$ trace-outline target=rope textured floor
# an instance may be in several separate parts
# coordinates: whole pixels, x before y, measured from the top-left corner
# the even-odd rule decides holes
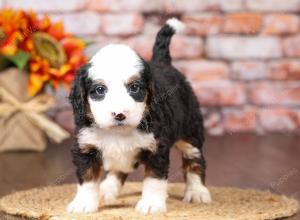
[[[210,187],[213,200],[212,204],[188,204],[181,201],[184,190],[184,186],[181,182],[174,184],[169,184],[169,197],[167,202],[168,212],[162,215],[158,215],[151,218],[160,220],[169,219],[191,220],[195,219],[216,220],[268,220],[291,216],[297,212],[299,205],[296,200],[266,192],[225,187]],[[126,183],[119,198],[113,204],[100,204],[99,212],[91,214],[69,214],[65,212],[65,208],[75,194],[76,186],[72,184],[57,186],[52,186],[22,191],[3,197],[0,201],[0,209],[8,214],[37,218],[37,219],[66,220],[75,220],[79,219],[86,220],[106,220],[149,219],[149,216],[144,216],[135,212],[134,207],[140,197],[141,183],[130,183]]]

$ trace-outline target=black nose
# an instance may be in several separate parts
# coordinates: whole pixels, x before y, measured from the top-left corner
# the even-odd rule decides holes
[[[120,121],[122,121],[126,119],[126,116],[122,113],[118,113],[120,114],[115,115],[115,120]]]

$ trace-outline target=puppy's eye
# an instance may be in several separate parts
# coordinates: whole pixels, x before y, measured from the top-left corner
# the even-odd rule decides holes
[[[138,93],[140,91],[140,87],[139,83],[134,83],[129,86],[129,91],[132,93]]]
[[[106,88],[104,85],[99,85],[101,86],[97,86],[95,89],[95,90],[97,94],[97,95],[102,96],[105,94],[107,89]]]

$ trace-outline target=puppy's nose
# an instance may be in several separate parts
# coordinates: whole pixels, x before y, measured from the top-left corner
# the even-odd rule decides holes
[[[115,120],[120,121],[122,121],[126,119],[126,116],[122,113],[118,113],[120,114],[114,114],[114,116]]]

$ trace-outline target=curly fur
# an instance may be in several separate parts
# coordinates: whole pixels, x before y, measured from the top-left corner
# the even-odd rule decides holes
[[[142,69],[139,73],[141,80],[146,86],[146,93],[138,98],[132,97],[138,102],[143,101],[146,107],[144,111],[142,119],[134,130],[119,134],[120,129],[115,131],[117,135],[112,135],[112,139],[108,139],[104,136],[106,131],[102,130],[96,123],[88,102],[88,92],[91,88],[93,81],[89,76],[89,70],[93,64],[91,63],[84,66],[78,71],[70,96],[70,100],[73,106],[76,128],[76,133],[79,139],[74,145],[73,150],[73,159],[74,163],[77,168],[77,174],[80,184],[88,180],[85,177],[85,172],[96,166],[102,166],[103,162],[108,159],[103,157],[108,155],[102,149],[117,147],[124,149],[120,151],[110,151],[109,156],[119,158],[126,157],[131,158],[129,163],[133,170],[140,164],[144,164],[146,168],[146,175],[149,180],[150,177],[159,180],[149,182],[154,182],[158,192],[165,190],[165,181],[168,177],[169,159],[170,148],[180,142],[181,146],[177,148],[183,152],[184,172],[187,178],[187,191],[186,200],[190,201],[195,197],[195,201],[202,200],[208,201],[210,197],[208,191],[203,190],[206,165],[202,150],[202,146],[204,142],[204,134],[203,121],[198,101],[185,77],[178,70],[172,66],[169,48],[172,37],[180,24],[176,19],[169,22],[158,32],[153,50],[153,56],[151,61],[147,62],[140,58]],[[153,204],[148,202],[146,197],[142,201],[137,208],[139,211],[164,210],[162,207],[145,207]],[[132,169],[127,168],[123,170],[120,166],[106,166],[106,170],[115,172],[126,173]],[[112,146],[102,146],[106,143],[96,139],[111,140]],[[102,135],[90,134],[85,133],[96,129]],[[129,155],[124,144],[125,139],[129,145],[127,149],[133,149]],[[153,141],[149,139],[145,142],[143,136],[145,137],[151,133]],[[196,184],[201,191],[196,192],[189,190],[195,188]],[[81,143],[80,140],[85,140],[90,138],[94,140]],[[86,148],[84,144],[92,145],[93,147]],[[157,198],[165,198],[165,196],[157,196]],[[150,146],[155,143],[157,147]],[[148,185],[145,190],[150,189]],[[108,133],[113,134],[114,130]],[[176,27],[172,27],[173,23]],[[87,135],[84,139],[83,135]]]

